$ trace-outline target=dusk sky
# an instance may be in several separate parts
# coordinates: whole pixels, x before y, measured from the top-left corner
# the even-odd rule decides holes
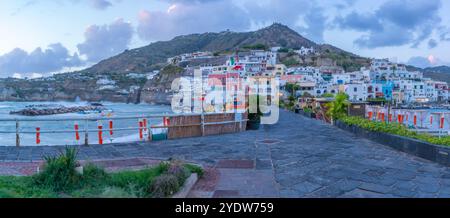
[[[421,67],[444,65],[450,65],[450,0],[398,0],[384,1],[348,0],[120,0],[3,0],[0,3],[0,76],[19,74],[26,75],[44,75],[50,73],[83,68],[104,59],[120,53],[126,49],[140,47],[159,40],[168,40],[175,36],[182,34],[223,31],[229,29],[233,31],[244,31],[255,30],[276,22],[283,23],[308,38],[318,43],[328,43],[362,56],[381,58],[396,58],[399,62],[412,64]]]

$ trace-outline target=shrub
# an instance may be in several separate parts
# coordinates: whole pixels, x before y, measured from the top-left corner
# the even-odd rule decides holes
[[[53,157],[44,157],[45,161],[44,170],[38,174],[33,177],[34,184],[39,185],[37,186],[48,188],[56,192],[63,191],[69,191],[75,189],[79,184],[81,175],[76,172],[76,168],[78,165],[76,159],[78,152],[78,150],[74,148],[66,148],[59,156]]]
[[[396,123],[391,123],[370,121],[366,119],[359,117],[351,117],[345,116],[340,118],[340,120],[348,125],[352,125],[357,126],[361,128],[376,132],[381,132],[412,138],[438,145],[450,146],[450,136],[440,137],[436,137],[431,135],[425,134],[421,134],[410,130],[406,127],[400,124]]]
[[[250,107],[247,111],[248,113],[248,119],[251,121],[260,122],[261,118],[263,115],[263,114],[260,107],[260,103],[263,99],[263,97],[259,95],[253,95],[249,96],[249,101],[250,105],[255,105],[256,109],[256,111],[250,111]]]
[[[103,192],[103,193],[98,196],[101,198],[137,198],[137,196],[133,193],[131,193],[126,190],[122,188],[114,187],[106,187]]]
[[[183,185],[185,180],[189,177],[190,173],[189,171],[184,165],[181,161],[175,161],[171,162],[166,174],[173,175],[177,178],[179,186],[181,186]]]
[[[308,107],[304,108],[303,107],[303,111],[306,113],[313,113],[313,110],[310,108],[306,108]]]
[[[186,164],[185,166],[187,170],[188,169],[191,173],[195,173],[198,174],[199,177],[203,177],[204,173],[204,171],[201,167],[194,165],[190,164]]]
[[[164,174],[156,178],[154,182],[152,184],[150,188],[150,192],[151,192],[153,197],[158,198],[162,198],[170,196],[177,192],[180,187],[179,182],[176,176],[168,174]]]
[[[103,169],[93,164],[86,164],[88,165],[84,166],[82,178],[84,186],[97,187],[103,185],[109,182],[111,178],[109,174]]]
[[[162,163],[154,168],[137,171],[133,172],[131,171],[115,173],[111,175],[111,180],[110,185],[119,187],[131,192],[133,192],[139,197],[146,197],[150,195],[149,184],[152,184],[155,178],[159,175],[166,173],[169,167],[167,163]]]
[[[338,94],[337,94],[334,101],[327,104],[328,109],[327,114],[329,116],[333,118],[334,119],[339,119],[339,118],[347,115],[347,111],[348,103],[347,101],[348,97],[345,93],[340,93]]]

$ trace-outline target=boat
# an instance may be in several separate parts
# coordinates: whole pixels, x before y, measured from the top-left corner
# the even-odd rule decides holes
[[[94,102],[89,104],[92,106],[101,107],[104,107],[104,105],[100,103],[96,102]]]

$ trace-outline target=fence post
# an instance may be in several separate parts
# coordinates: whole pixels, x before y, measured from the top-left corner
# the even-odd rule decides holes
[[[205,136],[205,119],[203,111],[202,110],[201,119],[201,135],[204,136]]]
[[[19,147],[20,147],[20,139],[19,126],[20,128],[19,124],[19,120],[16,119],[16,146]]]
[[[88,146],[89,144],[89,138],[88,133],[89,135],[88,131],[89,133],[88,126],[88,121],[86,118],[85,123],[85,146]]]

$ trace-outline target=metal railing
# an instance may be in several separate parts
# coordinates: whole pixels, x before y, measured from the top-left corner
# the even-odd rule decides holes
[[[77,141],[81,140],[78,134],[84,134],[84,145],[94,144],[89,141],[91,133],[98,133],[98,144],[103,144],[102,135],[105,132],[114,132],[135,131],[139,131],[140,136],[140,140],[144,140],[152,141],[152,129],[166,129],[178,127],[188,127],[201,126],[201,135],[205,136],[205,126],[232,124],[240,123],[242,129],[242,123],[248,121],[248,119],[243,119],[230,121],[212,122],[205,122],[205,116],[209,115],[213,115],[236,114],[234,113],[206,113],[204,114],[161,114],[137,116],[128,116],[105,118],[107,117],[95,118],[90,117],[82,118],[43,118],[39,119],[21,118],[0,119],[0,122],[8,122],[15,123],[15,131],[0,131],[0,134],[15,134],[16,139],[15,143],[17,147],[21,147],[21,135],[26,134],[36,134],[36,144],[40,146],[40,134],[57,134],[72,133],[76,135]],[[40,127],[36,127],[36,131],[22,131],[20,128],[22,123],[31,122],[65,122],[67,121],[73,121],[75,126],[73,130],[43,130],[42,132]],[[135,127],[116,128],[109,126],[109,128],[103,128],[102,121],[114,122],[122,120],[137,120],[139,125]],[[201,116],[200,123],[177,125],[172,125],[164,120],[177,117],[193,117],[196,116]],[[148,120],[158,118],[163,118],[163,125],[156,125],[148,126]],[[98,123],[97,128],[93,129],[89,127],[89,122],[94,122]],[[79,128],[79,122],[84,123],[84,128]],[[146,134],[146,138],[142,136]]]

